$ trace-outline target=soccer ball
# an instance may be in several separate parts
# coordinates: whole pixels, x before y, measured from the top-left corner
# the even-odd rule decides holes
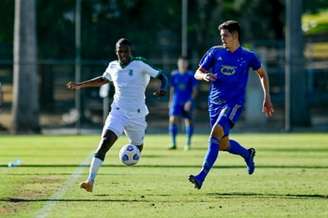
[[[126,144],[128,145],[125,145],[120,149],[119,156],[120,161],[125,165],[130,166],[135,165],[139,160],[141,156],[141,154],[139,150],[136,146],[131,144]]]

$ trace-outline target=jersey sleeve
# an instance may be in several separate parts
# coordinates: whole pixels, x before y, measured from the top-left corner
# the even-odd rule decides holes
[[[169,79],[169,85],[170,87],[174,87],[175,86],[174,82],[175,74],[176,76],[176,71],[172,71],[171,74],[170,78]]]
[[[154,68],[148,64],[142,61],[142,63],[143,71],[148,74],[152,77],[154,78],[158,76],[160,72],[160,71]]]
[[[210,48],[212,49],[209,49],[201,59],[199,63],[199,67],[205,70],[209,71],[212,67],[215,59],[214,56],[214,48]]]
[[[105,71],[102,76],[103,78],[109,81],[112,81],[111,74],[111,64],[112,66],[111,62],[110,62],[107,67]]]
[[[250,67],[255,71],[259,69],[261,67],[261,63],[259,59],[255,53],[253,51],[251,54],[250,65]]]

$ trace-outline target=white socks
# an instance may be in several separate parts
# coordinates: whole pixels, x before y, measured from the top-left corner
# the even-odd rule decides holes
[[[88,182],[94,182],[96,175],[98,170],[102,164],[103,161],[98,158],[94,157],[93,156],[90,166],[89,171]]]

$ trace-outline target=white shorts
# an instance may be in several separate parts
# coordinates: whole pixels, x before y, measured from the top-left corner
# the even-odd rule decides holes
[[[136,116],[128,115],[125,113],[121,111],[116,109],[112,109],[106,119],[105,124],[103,128],[103,135],[107,129],[108,131],[108,129],[112,131],[119,137],[124,133],[128,138],[130,143],[135,145],[139,145],[143,144],[144,137],[146,128],[147,128],[146,117],[144,116]]]

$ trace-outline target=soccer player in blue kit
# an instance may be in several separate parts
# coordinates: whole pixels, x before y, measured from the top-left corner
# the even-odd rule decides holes
[[[171,144],[169,150],[176,149],[176,137],[178,133],[178,118],[183,118],[185,122],[186,140],[185,150],[191,150],[191,139],[193,134],[194,128],[192,120],[192,116],[193,104],[195,98],[197,94],[197,87],[198,81],[194,77],[194,72],[188,69],[188,61],[186,57],[182,56],[178,58],[177,66],[178,64],[178,69],[173,71],[172,72],[170,83],[169,117],[169,132],[171,136]]]
[[[249,175],[254,174],[255,166],[254,160],[255,152],[254,148],[247,149],[236,141],[228,138],[230,130],[237,121],[242,111],[244,102],[249,69],[251,68],[256,71],[260,79],[264,95],[263,106],[262,110],[268,117],[272,117],[273,108],[269,91],[269,81],[268,76],[254,52],[247,50],[240,45],[240,27],[238,21],[229,20],[218,26],[223,46],[215,46],[209,49],[200,61],[199,66],[194,76],[198,80],[203,80],[210,83],[210,88],[208,102],[211,130],[209,138],[207,155],[206,153],[202,167],[198,175],[189,175],[189,181],[194,184],[195,188],[200,189],[207,175],[214,164],[218,156],[219,150],[224,151],[241,156],[245,160]]]

